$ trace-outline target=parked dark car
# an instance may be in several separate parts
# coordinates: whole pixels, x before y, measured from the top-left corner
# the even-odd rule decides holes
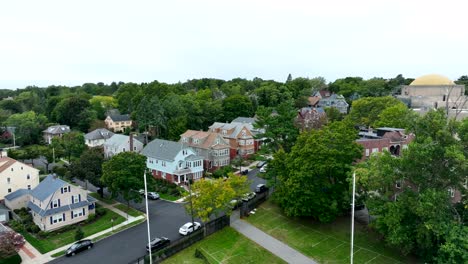
[[[241,171],[242,176],[243,175],[247,175],[249,171],[248,169]]]
[[[170,240],[168,238],[164,237],[158,237],[160,238],[155,238],[150,241],[151,249],[151,251],[159,250],[169,245],[170,244]],[[146,250],[149,251],[149,248],[147,244],[146,246]]]
[[[268,161],[261,161],[257,164],[257,168],[260,168],[264,166],[267,162]]]
[[[262,193],[268,191],[269,188],[264,184],[258,184],[255,189],[255,192],[258,193]]]
[[[87,249],[91,249],[93,246],[93,244],[91,240],[82,240],[75,243],[67,249],[66,254],[66,256],[72,256],[78,253]]]

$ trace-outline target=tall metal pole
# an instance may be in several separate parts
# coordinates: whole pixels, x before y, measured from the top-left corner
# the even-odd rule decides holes
[[[194,224],[193,209],[192,195],[191,186],[191,180],[189,177],[188,183],[189,181],[189,185],[190,201],[191,213],[192,227]],[[190,174],[191,178],[193,178],[193,174],[191,172]]]
[[[350,263],[353,264],[353,255],[354,237],[354,217],[355,199],[355,172],[353,172],[353,178],[352,197],[352,209],[351,228],[351,246],[350,259]]]
[[[152,264],[152,256],[151,245],[150,228],[149,220],[151,219],[149,217],[148,204],[147,187],[146,172],[144,172],[144,180],[145,198],[146,209],[147,221],[148,241],[148,245],[150,260],[150,264]]]

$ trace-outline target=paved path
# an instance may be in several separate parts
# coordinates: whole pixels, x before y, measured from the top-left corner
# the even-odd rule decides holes
[[[273,237],[265,233],[259,229],[245,221],[239,219],[239,212],[235,211],[231,216],[231,227],[232,227],[245,236],[280,258],[289,263],[300,264],[316,264],[318,263],[311,259],[280,241]]]
[[[66,245],[46,253],[42,254],[38,251],[30,244],[27,241],[26,244],[20,249],[19,254],[22,259],[22,264],[39,264],[46,263],[54,259],[52,256],[54,254],[68,249],[73,243]],[[141,216],[135,217],[129,215],[127,220],[115,226],[97,233],[83,239],[93,239],[102,235],[108,233],[112,232],[123,226],[127,225],[131,223],[145,218],[145,216]],[[125,218],[127,217],[127,214],[113,207],[98,200],[97,203],[104,207],[109,209],[122,216]]]

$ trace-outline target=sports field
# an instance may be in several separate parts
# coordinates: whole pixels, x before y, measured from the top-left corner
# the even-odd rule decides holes
[[[258,228],[315,260],[320,263],[350,263],[350,222],[349,218],[341,218],[331,224],[321,224],[309,219],[294,219],[284,216],[279,208],[270,202],[267,201],[260,206],[255,214],[244,219]],[[401,255],[396,250],[392,250],[386,247],[381,240],[378,239],[377,235],[356,222],[355,227],[354,263],[372,264],[409,263],[417,263],[414,260]]]

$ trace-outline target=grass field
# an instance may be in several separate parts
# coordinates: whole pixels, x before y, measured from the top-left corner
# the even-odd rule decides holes
[[[114,207],[120,210],[125,213],[129,213],[127,214],[134,217],[136,217],[144,214],[141,212],[131,207],[130,208],[126,205],[122,204],[117,204],[119,205],[115,205]]]
[[[117,202],[110,198],[108,198],[106,196],[102,198],[101,197],[98,193],[90,193],[91,196],[107,204],[113,204]]]
[[[350,263],[350,222],[349,218],[342,218],[330,224],[321,224],[309,219],[292,219],[284,216],[279,208],[270,202],[267,201],[259,207],[255,214],[248,217],[245,220],[267,233],[320,263]],[[413,259],[409,258],[403,256],[396,251],[388,248],[379,240],[376,234],[357,223],[355,223],[354,263],[378,264],[403,263],[418,263]]]
[[[270,264],[279,263],[285,263],[285,262],[248,239],[230,227],[227,227],[223,229],[197,243],[162,262],[165,264],[177,264],[181,263],[188,264],[206,264],[203,260],[194,257],[194,255],[197,248],[207,257],[210,263],[221,263],[225,264],[230,263],[239,263],[243,264],[256,263],[266,263]]]

